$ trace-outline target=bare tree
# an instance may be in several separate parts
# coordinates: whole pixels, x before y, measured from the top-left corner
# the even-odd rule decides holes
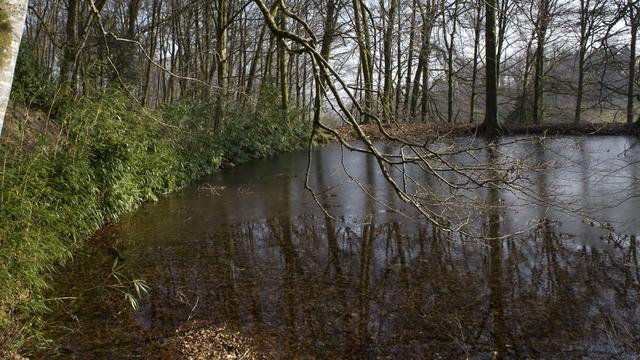
[[[485,119],[483,125],[486,130],[489,134],[494,134],[499,131],[497,95],[498,80],[497,71],[496,26],[496,0],[489,0],[485,2],[485,41],[486,63],[486,90]]]
[[[398,0],[391,0],[389,8],[387,12],[387,27],[384,36],[384,82],[383,103],[383,107],[385,118],[390,117],[393,112],[392,107],[392,100],[393,95],[392,90],[392,70],[392,50],[393,44],[392,42],[395,23],[395,19],[397,15]]]

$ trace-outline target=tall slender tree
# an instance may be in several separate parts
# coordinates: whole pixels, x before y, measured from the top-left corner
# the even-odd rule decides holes
[[[487,0],[485,3],[485,41],[486,63],[486,76],[485,117],[483,126],[488,135],[496,135],[499,130],[497,96],[498,98],[497,87],[498,83],[497,74],[496,30],[496,0]]]
[[[545,74],[545,51],[547,32],[551,16],[551,0],[538,0],[538,13],[535,28],[535,33],[537,45],[535,57],[534,91],[533,108],[533,122],[540,125],[544,120],[545,105],[544,100],[545,86],[544,82]]]
[[[626,9],[630,36],[628,68],[627,95],[626,120],[629,125],[633,123],[634,119],[634,104],[636,95],[635,92],[636,72],[637,68],[637,44],[638,30],[640,26],[640,5],[637,0],[627,0]]]
[[[460,8],[459,0],[453,0],[453,4],[448,4],[443,0],[442,3],[443,8],[442,17],[442,23],[443,35],[447,56],[446,63],[447,85],[447,122],[452,123],[454,119],[453,116],[454,94],[453,86],[454,74],[454,66],[453,61],[455,46],[455,40],[457,33],[458,20]],[[451,28],[447,33],[447,27]],[[447,11],[444,10],[445,7]]]
[[[384,81],[383,104],[384,116],[386,120],[393,112],[393,100],[392,85],[393,78],[392,59],[393,35],[395,24],[396,15],[397,15],[398,0],[390,0],[390,4],[387,13],[387,25],[384,36]]]
[[[217,54],[217,79],[218,91],[214,122],[214,127],[216,131],[220,131],[221,129],[224,117],[224,101],[226,96],[227,88],[226,84],[228,76],[227,51],[227,45],[229,13],[229,0],[217,0],[217,28],[216,32]]]
[[[363,76],[365,100],[365,113],[363,118],[365,123],[369,122],[369,114],[373,109],[373,68],[369,24],[367,11],[365,5],[362,0],[352,0],[352,3],[354,11],[354,21],[356,36],[360,57],[360,66]]]
[[[480,49],[480,45],[481,25],[482,21],[481,17],[483,0],[476,0],[474,4],[475,8],[475,16],[473,19],[473,28],[474,32],[473,34],[474,44],[473,48],[472,69],[471,92],[470,98],[469,119],[470,124],[475,122],[475,112],[477,92],[477,84]]]

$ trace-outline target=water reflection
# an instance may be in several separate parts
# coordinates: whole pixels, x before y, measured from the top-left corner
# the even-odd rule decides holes
[[[154,357],[159,344],[185,322],[199,320],[230,326],[256,339],[260,349],[280,358],[358,359],[391,358],[404,359],[478,357],[484,358],[640,356],[638,235],[640,226],[633,212],[640,210],[637,190],[640,153],[633,149],[620,157],[628,141],[624,138],[576,138],[490,149],[482,156],[488,164],[487,179],[503,177],[497,165],[511,157],[525,156],[559,163],[554,169],[532,173],[531,183],[540,203],[525,203],[493,181],[473,194],[480,206],[475,219],[486,240],[452,237],[418,217],[397,215],[365,194],[342,171],[343,164],[373,197],[395,209],[403,207],[382,179],[372,158],[343,153],[334,145],[316,151],[312,179],[320,200],[336,220],[326,217],[303,187],[306,155],[300,152],[246,165],[208,178],[206,183],[220,187],[219,195],[196,186],[147,206],[104,233],[114,237],[132,272],[148,281],[153,290],[137,313],[122,310],[122,301],[107,292],[93,290],[110,266],[111,259],[99,246],[85,249],[57,280],[55,296],[79,296],[56,311],[49,334],[63,346],[56,355],[62,358],[120,358],[126,356]],[[582,217],[547,205],[559,199],[586,209]],[[514,236],[506,236],[518,229],[530,229]],[[602,220],[597,225],[584,218]],[[41,357],[56,357],[50,351]]]

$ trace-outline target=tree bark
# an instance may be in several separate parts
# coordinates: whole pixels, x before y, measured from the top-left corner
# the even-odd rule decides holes
[[[534,86],[533,122],[536,124],[541,124],[544,120],[544,76],[546,35],[549,18],[548,0],[540,0],[538,19],[536,29],[537,43],[535,69]]]
[[[266,30],[268,25],[265,23],[261,28],[256,45],[254,54],[247,77],[247,83],[245,91],[247,95],[251,95],[253,91],[253,88],[257,70],[258,63],[262,55],[263,44]]]
[[[409,113],[410,102],[412,89],[411,83],[412,79],[412,73],[414,53],[414,49],[415,29],[417,5],[417,0],[413,0],[410,30],[409,38],[408,51],[407,66],[407,70],[405,90],[404,111],[405,115]]]
[[[324,23],[324,29],[322,39],[322,43],[321,47],[320,54],[325,60],[329,60],[330,52],[331,54],[332,44],[335,37],[335,31],[337,24],[337,18],[336,16],[337,12],[335,0],[327,0],[327,11]]]
[[[496,42],[496,0],[486,0],[485,5],[486,12],[485,31],[486,70],[486,89],[485,118],[483,126],[488,135],[492,136],[497,134],[499,130],[497,100],[497,75]]]
[[[581,115],[582,101],[584,89],[584,70],[588,36],[587,32],[588,14],[590,0],[580,0],[580,28],[578,64],[578,79],[576,99],[576,105],[574,119],[574,123],[578,124],[581,120]]]
[[[22,36],[27,8],[28,0],[2,0],[0,3],[0,100],[0,132],[1,134],[12,85],[15,66]]]
[[[389,9],[387,27],[384,36],[384,79],[383,102],[384,118],[386,122],[393,112],[392,105],[393,96],[392,93],[392,45],[394,25],[398,5],[397,0],[390,0],[390,5]]]
[[[277,57],[279,77],[279,81],[281,96],[281,109],[284,114],[288,114],[290,104],[289,103],[289,79],[287,65],[287,53],[285,40],[282,36],[278,36],[277,43]],[[284,31],[287,31],[287,24],[286,17],[284,13],[284,9],[280,9],[278,13],[278,27]]]
[[[633,0],[628,0],[631,37],[628,70],[627,99],[627,123],[632,124],[634,120],[634,112],[635,90],[636,62],[636,46],[639,23],[638,14],[638,10],[635,5]]]
[[[368,112],[372,111],[373,101],[373,65],[371,62],[371,45],[367,15],[364,5],[361,0],[353,0],[355,29],[357,38],[364,84],[365,102],[365,111]],[[369,123],[369,116],[364,113],[364,123]]]
[[[445,45],[447,52],[447,123],[453,123],[453,105],[454,101],[453,80],[453,59],[454,43],[457,30],[458,16],[458,7],[459,5],[458,0],[454,0],[454,7],[453,12],[449,18],[449,22],[452,22],[452,28],[451,32],[447,34],[446,27],[447,24],[445,11],[442,15],[443,19],[443,34],[445,41]]]
[[[474,27],[474,46],[472,76],[471,90],[470,103],[470,109],[469,122],[474,124],[475,120],[475,105],[477,93],[476,90],[478,67],[478,62],[480,46],[481,20],[482,0],[477,0],[475,5],[476,7],[476,15]]]
[[[77,46],[78,24],[79,0],[68,0],[67,9],[67,16],[65,32],[66,40],[63,52],[60,68],[60,80],[64,83],[70,84],[74,89],[74,85],[69,83],[73,82],[73,77],[74,71],[73,66],[75,58],[75,51]]]
[[[223,103],[226,96],[226,82],[228,75],[227,60],[227,38],[228,22],[229,0],[218,0],[218,12],[216,37],[217,43],[217,84],[219,88],[217,97],[214,124],[214,131],[218,133],[221,129],[224,116],[224,105]]]
[[[504,46],[506,38],[506,31],[509,18],[508,17],[508,12],[510,5],[510,0],[501,0],[499,2],[500,10],[498,16],[497,22],[498,30],[497,38],[496,63],[496,75],[498,79],[498,84],[500,77],[501,69],[501,65],[502,55],[504,51]]]
[[[425,123],[428,112],[429,84],[430,69],[429,62],[431,53],[432,41],[432,33],[436,16],[436,5],[435,0],[429,0],[427,3],[423,12],[423,32],[422,37],[423,43],[420,56],[420,61],[422,64],[422,90],[420,104],[420,121]]]

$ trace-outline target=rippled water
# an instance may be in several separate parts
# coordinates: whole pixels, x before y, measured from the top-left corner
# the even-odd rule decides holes
[[[484,358],[499,357],[528,358],[640,357],[640,275],[637,238],[640,233],[640,146],[635,138],[611,137],[547,139],[544,144],[521,142],[499,148],[497,152],[481,153],[480,161],[510,161],[529,158],[552,167],[529,174],[523,192],[536,195],[514,194],[497,185],[466,192],[468,200],[480,204],[475,210],[459,210],[475,230],[491,240],[480,240],[462,236],[449,236],[401,203],[380,174],[374,160],[361,154],[345,153],[336,144],[316,149],[309,179],[334,220],[325,216],[304,186],[307,154],[301,151],[228,169],[180,192],[147,205],[104,230],[57,275],[52,296],[61,298],[54,308],[47,333],[60,347],[40,353],[41,358],[100,358],[155,357],[158,344],[186,322],[199,321],[230,327],[255,340],[258,349],[282,358],[326,359],[349,358]],[[126,265],[126,276],[144,279],[151,287],[150,295],[141,301],[139,312],[128,309],[110,271],[117,251]],[[345,172],[345,168],[372,196],[365,194]],[[405,210],[403,216],[391,209]]]

